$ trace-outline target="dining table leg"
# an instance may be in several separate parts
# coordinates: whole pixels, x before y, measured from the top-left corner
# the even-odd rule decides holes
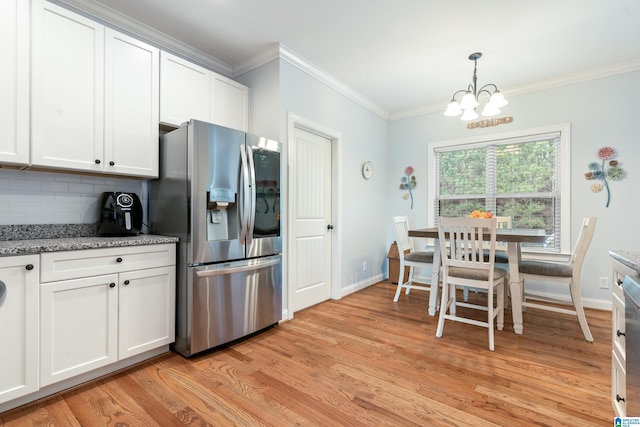
[[[430,287],[428,314],[435,317],[437,309],[439,292],[439,275],[441,263],[441,255],[440,248],[439,239],[435,239],[434,244],[434,253],[432,267],[432,275]]]
[[[522,294],[521,285],[519,274],[519,261],[521,257],[520,245],[519,242],[508,242],[507,245],[509,272],[509,285],[511,293],[511,306],[514,331],[517,334],[523,334]]]

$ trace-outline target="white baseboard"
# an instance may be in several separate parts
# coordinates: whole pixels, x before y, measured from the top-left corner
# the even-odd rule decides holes
[[[341,298],[350,294],[366,288],[374,284],[385,280],[385,279],[382,273],[378,274],[378,275],[364,279],[351,285],[342,288],[342,293]]]
[[[541,292],[537,291],[526,291],[530,299],[538,299],[543,301],[547,300],[551,300],[555,302],[564,303],[569,306],[572,306],[571,296],[567,295]],[[582,297],[582,301],[584,308],[589,308],[610,311],[612,310],[612,304],[611,300],[602,300]]]

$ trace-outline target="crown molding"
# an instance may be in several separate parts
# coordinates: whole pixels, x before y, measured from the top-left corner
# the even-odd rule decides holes
[[[389,113],[359,93],[303,58],[287,48],[280,43],[280,57],[294,66],[332,88],[339,93],[355,102],[375,114],[386,120],[389,120]]]
[[[269,49],[234,68],[232,76],[236,77],[261,66],[275,59],[281,59],[289,63],[351,100],[379,116],[385,120],[389,120],[389,113],[366,98],[348,86],[294,52],[281,43],[274,43]]]
[[[280,48],[278,43],[274,43],[269,46],[265,50],[243,62],[233,67],[233,72],[232,77],[234,78],[246,73],[276,59],[280,58]]]
[[[159,31],[93,0],[48,0],[61,6],[72,10],[115,29],[128,34],[160,49],[164,50],[231,78],[234,71],[231,66],[184,43]]]
[[[500,91],[506,96],[515,96],[524,94],[578,83],[640,70],[640,59],[638,59],[577,73],[562,76],[512,88]],[[391,114],[388,119],[391,121],[412,117],[445,110],[448,102],[442,103],[434,104],[416,109],[403,111]]]

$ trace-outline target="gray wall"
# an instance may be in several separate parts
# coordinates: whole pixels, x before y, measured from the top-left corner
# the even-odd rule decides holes
[[[384,184],[387,180],[386,149],[388,122],[285,60],[280,58],[239,77],[237,81],[250,86],[250,131],[279,139],[283,143],[285,155],[288,159],[288,117],[290,113],[340,134],[342,138],[340,146],[342,174],[340,206],[342,214],[342,224],[334,220],[336,228],[340,227],[344,239],[340,242],[342,255],[342,271],[341,286],[345,294],[376,282],[385,276],[387,248],[385,223],[386,215]],[[361,164],[369,159],[375,164],[375,175],[367,182],[361,176]],[[362,264],[365,260],[369,266],[368,271],[362,272]],[[288,222],[283,213],[283,221]]]
[[[342,230],[342,289],[374,281],[382,275],[386,268],[386,234],[384,225],[387,220],[386,214],[384,184],[387,180],[387,167],[386,151],[388,122],[284,60],[280,60],[281,133],[285,141],[288,112],[309,120],[341,134],[342,199],[338,201],[342,212],[342,223],[334,224]],[[361,174],[362,162],[372,160],[376,171],[370,180],[364,180]],[[362,264],[366,260],[370,266],[367,272],[362,272]]]
[[[596,231],[585,261],[582,273],[582,293],[588,305],[599,307],[610,301],[611,290],[599,290],[599,277],[611,277],[611,261],[608,250],[640,250],[638,227],[635,222],[640,205],[638,190],[640,183],[640,146],[637,128],[637,109],[632,107],[632,102],[640,97],[640,72],[633,72],[511,97],[501,116],[513,116],[514,122],[493,127],[469,130],[459,119],[446,117],[440,112],[390,122],[387,150],[390,181],[386,183],[387,199],[387,223],[393,215],[407,214],[413,226],[420,227],[432,224],[431,212],[427,212],[428,184],[431,172],[427,166],[427,143],[505,132],[563,123],[571,123],[571,170],[567,171],[571,179],[571,245],[575,244],[583,217],[597,216]],[[597,160],[597,149],[607,145],[616,148],[621,166],[627,171],[627,177],[620,181],[611,182],[611,204],[605,209],[606,193],[591,193],[590,182],[584,178],[588,163]],[[402,199],[398,186],[400,174],[409,163],[414,166],[418,184],[414,194],[416,203],[412,211]],[[393,229],[387,224],[387,243],[393,240]],[[552,288],[538,286],[539,290],[553,292]]]
[[[504,108],[502,116],[513,116],[513,123],[487,128],[470,130],[458,119],[445,117],[441,111],[388,122],[330,88],[284,60],[268,64],[238,79],[252,87],[252,104],[251,124],[269,135],[274,135],[273,106],[278,104],[280,125],[278,140],[287,141],[287,113],[292,112],[343,134],[343,201],[342,247],[343,261],[342,288],[346,290],[366,279],[361,271],[362,260],[369,261],[371,277],[387,274],[386,257],[389,246],[394,240],[391,218],[396,215],[408,215],[413,227],[424,227],[433,224],[427,206],[430,172],[427,166],[427,145],[431,142],[495,134],[565,123],[571,124],[571,187],[571,246],[576,242],[582,218],[593,215],[598,218],[597,228],[583,270],[583,292],[586,306],[608,308],[611,291],[599,289],[599,277],[611,277],[611,261],[607,251],[614,249],[638,250],[638,227],[631,226],[635,210],[640,208],[637,193],[640,176],[634,169],[636,159],[640,159],[640,148],[634,127],[635,112],[629,105],[640,96],[640,72],[628,73],[516,96],[508,96],[510,104]],[[596,160],[596,151],[606,144],[618,149],[618,159],[627,173],[626,179],[611,183],[612,197],[610,207],[605,209],[605,193],[594,194],[590,190],[590,183],[583,178],[589,162]],[[398,189],[406,166],[414,166],[418,184],[414,192],[414,208],[410,209],[410,201],[402,197],[406,192]],[[364,181],[360,174],[360,165],[365,160],[373,160],[377,172],[370,181]],[[535,288],[543,292],[558,292],[539,283]]]

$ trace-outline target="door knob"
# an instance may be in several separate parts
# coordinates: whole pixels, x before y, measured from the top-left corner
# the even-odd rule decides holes
[[[327,226],[327,230],[332,230],[334,228],[333,225],[329,224]]]

